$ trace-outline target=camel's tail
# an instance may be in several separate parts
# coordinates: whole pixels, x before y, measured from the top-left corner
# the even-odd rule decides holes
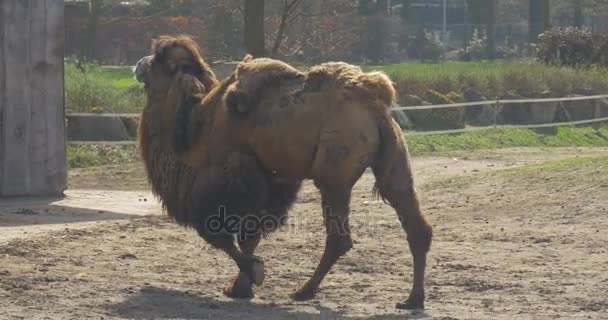
[[[384,202],[387,202],[382,193],[384,189],[384,185],[390,181],[392,171],[395,164],[395,159],[398,155],[399,148],[403,148],[402,144],[403,140],[401,136],[399,136],[400,132],[397,132],[393,121],[389,114],[385,119],[380,121],[379,125],[380,139],[381,141],[379,154],[374,165],[372,166],[376,179],[373,189],[373,193],[374,197],[381,197]]]

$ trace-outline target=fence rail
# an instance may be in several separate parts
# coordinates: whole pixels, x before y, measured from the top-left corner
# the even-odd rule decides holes
[[[486,126],[474,127],[468,127],[460,129],[452,129],[429,131],[407,131],[406,135],[410,136],[448,134],[454,134],[475,131],[494,129],[514,128],[521,129],[533,129],[566,126],[571,126],[596,123],[604,122],[608,122],[608,117],[601,117],[589,119],[559,122],[555,122],[540,124],[518,125],[498,125],[495,118],[498,114],[500,105],[505,105],[531,103],[539,103],[558,102],[563,109],[562,101],[563,102],[608,99],[608,94],[603,95],[581,96],[574,97],[554,98],[526,99],[500,99],[475,102],[449,104],[431,105],[404,107],[396,107],[391,110],[410,111],[422,110],[443,109],[468,107],[477,106],[491,106],[494,111],[494,124]]]
[[[593,100],[608,99],[608,94],[603,95],[581,96],[574,97],[556,98],[526,99],[502,99],[473,102],[435,105],[426,105],[406,107],[397,107],[390,109],[396,111],[409,111],[441,109],[457,108],[479,106],[490,106],[494,109],[495,119],[494,124],[486,126],[472,126],[460,129],[452,129],[429,131],[406,131],[406,136],[432,135],[445,134],[453,134],[484,130],[509,128],[528,129],[546,128],[564,126],[571,126],[604,122],[608,122],[608,117],[603,117],[581,120],[523,125],[498,125],[495,120],[501,105],[521,104],[530,103],[542,103],[557,102],[561,104],[563,102]],[[121,145],[132,145],[137,143],[133,140],[127,140],[123,141],[67,141],[71,145],[102,144]],[[127,114],[100,114],[97,116],[106,117],[138,117],[141,115],[134,113]],[[97,114],[71,113],[67,115],[95,115]]]
[[[542,124],[520,125],[500,125],[481,127],[469,127],[461,129],[442,130],[432,131],[412,131],[406,132],[406,136],[432,135],[445,134],[452,134],[494,129],[505,129],[509,128],[520,129],[536,129],[553,127],[566,126],[571,126],[604,122],[608,122],[608,117],[604,117],[600,118],[566,122],[559,122]]]
[[[555,98],[526,99],[502,99],[473,102],[458,103],[450,104],[428,105],[405,107],[401,107],[393,108],[392,110],[412,111],[419,110],[424,110],[448,108],[453,108],[474,106],[501,105],[513,104],[532,103],[555,102],[581,101],[586,100],[591,100],[608,99],[608,94],[604,95],[582,96],[575,97]]]

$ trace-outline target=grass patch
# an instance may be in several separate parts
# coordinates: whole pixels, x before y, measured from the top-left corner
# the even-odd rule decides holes
[[[597,177],[606,179],[608,176],[608,156],[603,155],[601,156],[592,156],[578,157],[567,159],[551,161],[514,168],[505,170],[506,175],[527,176],[542,175],[546,173],[568,173],[583,176],[593,173],[599,173]]]
[[[137,147],[134,145],[122,145],[118,146],[102,145],[80,145],[78,146],[68,146],[67,151],[68,166],[70,169],[81,168],[109,165],[121,165],[127,163],[132,163],[140,160]]]
[[[566,159],[554,160],[505,169],[483,172],[467,175],[432,181],[424,185],[424,190],[459,190],[459,192],[475,184],[494,184],[494,187],[487,186],[489,188],[495,188],[496,184],[502,185],[510,183],[519,185],[524,189],[530,186],[542,186],[546,187],[551,183],[555,183],[566,188],[608,188],[608,155],[589,155],[587,156],[578,156]]]
[[[416,136],[409,136],[404,132],[411,154],[418,154],[434,152],[465,150],[477,150],[521,147],[608,147],[608,125],[596,128],[590,127],[563,127],[544,129],[493,129],[455,134]]]
[[[96,76],[102,79],[110,82],[115,89],[120,90],[125,90],[130,88],[134,86],[139,86],[138,82],[134,78],[133,72],[130,67],[116,66],[100,66],[94,70]]]
[[[365,69],[385,71],[395,83],[401,94],[411,94],[421,96],[429,90],[434,90],[444,94],[451,92],[462,92],[468,88],[476,89],[489,99],[503,96],[508,92],[514,92],[527,97],[534,97],[546,90],[551,90],[555,96],[563,96],[574,93],[584,93],[590,90],[597,93],[608,92],[608,69],[602,68],[577,69],[566,67],[559,67],[547,66],[536,62],[524,60],[516,61],[452,62],[433,64],[409,63],[381,66],[368,67]]]
[[[78,66],[73,63],[66,63],[65,68],[65,83],[66,109],[70,112],[104,112],[123,113],[140,112],[144,104],[144,95],[143,86],[139,84],[135,81],[129,68],[125,67],[103,67],[95,65],[88,65]]]

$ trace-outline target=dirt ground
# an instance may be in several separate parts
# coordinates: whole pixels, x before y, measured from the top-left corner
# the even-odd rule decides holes
[[[324,236],[318,192],[309,184],[303,189],[293,210],[288,228],[263,240],[258,254],[265,259],[267,279],[253,300],[231,300],[221,295],[221,290],[236,273],[236,268],[225,255],[209,247],[191,230],[182,229],[167,220],[147,190],[141,166],[135,165],[74,170],[70,174],[70,189],[65,199],[0,199],[0,319],[444,319],[608,319],[608,171],[605,167],[580,171],[543,172],[525,175],[508,169],[551,160],[608,153],[605,149],[511,149],[498,151],[463,152],[414,158],[415,176],[425,214],[434,227],[435,237],[430,255],[427,279],[427,307],[425,311],[407,312],[395,310],[394,304],[406,298],[411,280],[411,259],[405,237],[391,208],[371,198],[372,175],[366,173],[353,190],[351,216],[355,248],[339,261],[325,280],[314,301],[294,302],[287,297],[312,274],[323,250]]]

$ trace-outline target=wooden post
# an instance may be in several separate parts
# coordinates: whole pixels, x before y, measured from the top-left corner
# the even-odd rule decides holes
[[[64,68],[63,64],[64,42],[64,0],[59,0],[0,1],[0,196],[19,196],[60,195],[66,188],[67,180],[66,142],[64,106]]]

